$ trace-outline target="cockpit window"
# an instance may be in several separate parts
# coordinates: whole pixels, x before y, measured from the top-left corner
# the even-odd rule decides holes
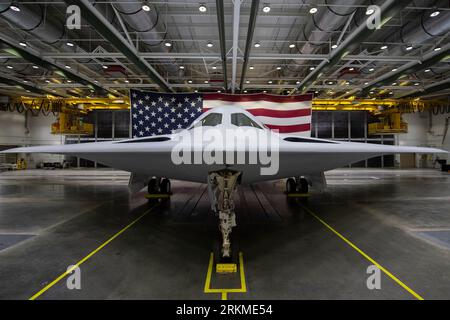
[[[254,121],[246,115],[242,113],[235,113],[231,114],[231,123],[236,126],[241,127],[245,126],[252,127],[260,129],[262,129],[260,125],[259,125]]]
[[[218,113],[211,113],[205,117],[198,122],[195,123],[190,129],[195,128],[193,127],[208,126],[213,126],[220,125],[222,122],[222,114]]]

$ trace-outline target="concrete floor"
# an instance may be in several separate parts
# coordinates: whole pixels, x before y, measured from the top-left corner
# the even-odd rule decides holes
[[[70,266],[80,260],[150,208],[142,192],[130,197],[127,188],[128,173],[108,170],[69,170],[47,171],[29,170],[0,173],[0,299],[27,299],[49,284]],[[450,299],[450,175],[434,170],[372,170],[353,169],[332,171],[326,174],[329,186],[324,194],[312,194],[306,205],[315,214],[425,299]],[[228,293],[228,299],[415,299],[413,295],[382,272],[380,290],[370,290],[366,287],[368,260],[326,227],[301,205],[289,205],[283,192],[284,181],[240,187],[236,200],[239,227],[234,232],[236,246],[243,252],[247,293]],[[210,252],[217,244],[218,233],[215,219],[210,210],[204,185],[172,181],[173,195],[169,206],[158,206],[80,265],[82,290],[68,290],[64,278],[41,295],[38,299],[221,299],[220,293],[203,293]],[[212,286],[238,287],[239,279],[235,276],[213,276]]]

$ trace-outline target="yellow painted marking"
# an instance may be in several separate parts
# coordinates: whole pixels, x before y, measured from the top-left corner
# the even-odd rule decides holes
[[[136,223],[156,207],[154,206],[149,209],[125,227],[115,234],[102,244],[82,259],[75,264],[72,268],[63,273],[50,283],[38,292],[28,299],[30,300],[34,300],[40,296],[68,275],[71,274],[74,269],[82,264],[103,248],[128,229]]]
[[[288,192],[287,197],[308,197],[310,196],[307,192],[306,194],[304,193],[289,193]]]
[[[363,251],[333,228],[324,221],[308,208],[303,206],[310,214],[331,231],[345,242],[370,262],[375,265],[389,277],[418,300],[424,300],[424,298],[417,293],[412,289],[395,276],[385,268],[382,266]]]
[[[241,288],[234,288],[214,289],[210,288],[212,274],[214,262],[214,254],[210,253],[209,265],[208,267],[207,274],[204,287],[204,293],[220,293],[222,300],[227,300],[227,293],[243,293],[247,292],[243,260],[243,254],[241,251],[239,254],[239,267]]]
[[[233,263],[217,263],[216,266],[216,273],[236,273],[237,271],[237,264]]]
[[[157,199],[162,198],[168,198],[171,196],[168,194],[147,194],[146,193],[145,198],[150,199],[159,198]]]

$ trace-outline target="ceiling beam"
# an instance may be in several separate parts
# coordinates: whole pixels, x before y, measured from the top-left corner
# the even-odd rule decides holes
[[[14,56],[25,60],[35,65],[37,65],[45,69],[50,70],[71,80],[87,86],[92,90],[95,90],[99,94],[105,95],[108,91],[98,85],[91,79],[73,70],[68,68],[64,65],[61,65],[49,58],[45,58],[41,57],[40,53],[28,47],[25,48],[20,46],[16,41],[10,39],[4,35],[0,34],[0,48],[4,51]]]
[[[235,92],[236,81],[237,73],[237,57],[239,41],[239,32],[240,16],[240,12],[241,0],[234,0],[233,15],[233,29],[232,52],[232,68],[231,89],[231,93],[234,94]]]
[[[224,7],[223,0],[216,0],[217,15],[219,31],[220,47],[221,56],[222,64],[222,70],[224,81],[224,85],[225,91],[228,90],[227,67],[226,47],[225,34],[224,10]]]
[[[166,60],[171,59],[207,59],[216,60],[221,59],[221,55],[217,53],[177,53],[171,52],[166,54],[154,52],[138,52],[139,56],[145,59],[162,59]],[[119,52],[91,53],[62,53],[39,53],[42,58],[61,59],[112,59],[125,58],[125,55]],[[252,60],[314,60],[321,61],[330,59],[330,55],[326,54],[286,54],[264,53],[260,53],[252,55]],[[359,54],[357,55],[347,55],[340,60],[345,61],[353,61],[357,60],[362,61],[402,62],[420,61],[423,59],[423,55],[409,56],[384,56]],[[19,57],[7,53],[0,54],[0,59],[13,59]]]
[[[379,77],[371,81],[366,85],[362,86],[360,89],[351,91],[347,94],[342,95],[340,98],[344,98],[352,95],[356,93],[360,95],[367,95],[368,92],[374,88],[389,84],[394,82],[412,73],[418,72],[425,69],[429,68],[435,64],[450,59],[450,44],[448,44],[439,51],[430,53],[424,56],[423,60],[410,62],[400,67],[396,68],[396,71],[392,71],[385,73]]]
[[[34,93],[41,95],[51,95],[56,96],[63,97],[65,96],[52,92],[48,91],[45,89],[38,86],[26,84],[24,83],[19,79],[17,79],[13,77],[9,77],[4,75],[0,75],[0,82],[8,86],[1,86],[4,87],[9,87]]]
[[[308,74],[299,84],[296,90],[292,90],[291,94],[298,90],[303,93],[307,91],[309,86],[313,84],[319,77],[329,70],[351,52],[359,46],[361,42],[372,34],[377,30],[375,27],[369,28],[367,23],[373,16],[368,16],[367,20],[363,22],[363,23],[347,36],[347,38],[335,49],[331,52],[329,60],[323,61],[317,66],[315,70]],[[390,20],[401,10],[408,5],[408,1],[386,0],[379,9],[380,19],[383,26],[385,24]]]
[[[241,73],[240,86],[240,90],[242,90],[244,85],[244,82],[251,50],[253,41],[253,37],[256,23],[257,16],[259,9],[259,0],[252,0],[251,9],[251,13],[249,19],[249,23],[247,32],[247,36],[244,55],[243,60],[243,64]]]
[[[123,36],[121,36],[117,29],[110,23],[105,18],[88,0],[64,0],[69,5],[76,5],[80,7],[84,19],[100,34],[128,59],[135,64],[137,68],[141,70],[145,74],[163,90],[167,92],[172,90],[169,85],[147,61],[139,55],[137,49],[131,46]]]

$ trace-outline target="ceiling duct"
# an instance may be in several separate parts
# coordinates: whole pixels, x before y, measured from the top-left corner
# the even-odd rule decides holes
[[[166,81],[145,59],[140,56],[136,48],[127,41],[117,30],[114,26],[110,24],[106,18],[87,0],[64,0],[69,5],[78,5],[83,13],[83,17],[103,38],[107,40],[119,51],[126,56],[128,60],[132,63],[152,80],[157,85],[167,92],[174,92]]]
[[[368,38],[371,34],[378,29],[369,29],[366,24],[362,24],[347,36],[343,42],[335,49],[331,51],[329,59],[321,62],[316,68],[316,69],[307,75],[296,88],[302,92],[305,92],[311,84],[313,84],[323,73],[327,71],[342,59],[358,47],[362,41]],[[408,5],[409,1],[386,0],[380,8],[381,20],[384,25],[386,23],[391,19],[401,10]],[[295,92],[297,90],[292,90],[291,94]]]
[[[156,6],[152,6],[150,12],[147,12],[142,9],[142,3],[137,2],[134,0],[122,0],[111,4],[118,12],[123,20],[126,24],[128,31],[137,32],[139,40],[145,44],[144,49],[147,49],[152,52],[160,52],[164,53],[170,51],[168,47],[164,46],[164,43],[167,32],[167,28],[162,28],[161,18]],[[176,74],[180,77],[184,77],[184,70],[178,68],[176,60],[171,59],[166,67],[169,71]]]
[[[66,45],[67,41],[64,41],[66,37],[66,29],[63,22],[51,22],[45,19],[46,15],[45,11],[42,5],[36,4],[18,4],[21,12],[17,12],[9,8],[13,1],[0,0],[0,16],[10,23],[16,26],[22,30],[37,38],[46,44],[55,47],[64,52],[73,53],[78,51],[85,52],[84,50],[76,46],[73,47]],[[106,91],[93,82],[83,79],[83,84],[89,83],[88,84],[100,92],[104,92]],[[84,66],[84,69],[94,73],[98,72],[102,70],[100,65],[97,65],[97,68],[93,67],[93,70]],[[91,59],[78,59],[77,62],[85,64],[91,61]],[[34,75],[40,71],[30,68],[29,71],[29,75]],[[26,59],[31,63],[36,62]],[[42,67],[47,68],[44,63]],[[52,69],[52,66],[47,66],[51,69]],[[19,39],[23,41],[27,39]],[[69,73],[67,69],[65,73]]]

